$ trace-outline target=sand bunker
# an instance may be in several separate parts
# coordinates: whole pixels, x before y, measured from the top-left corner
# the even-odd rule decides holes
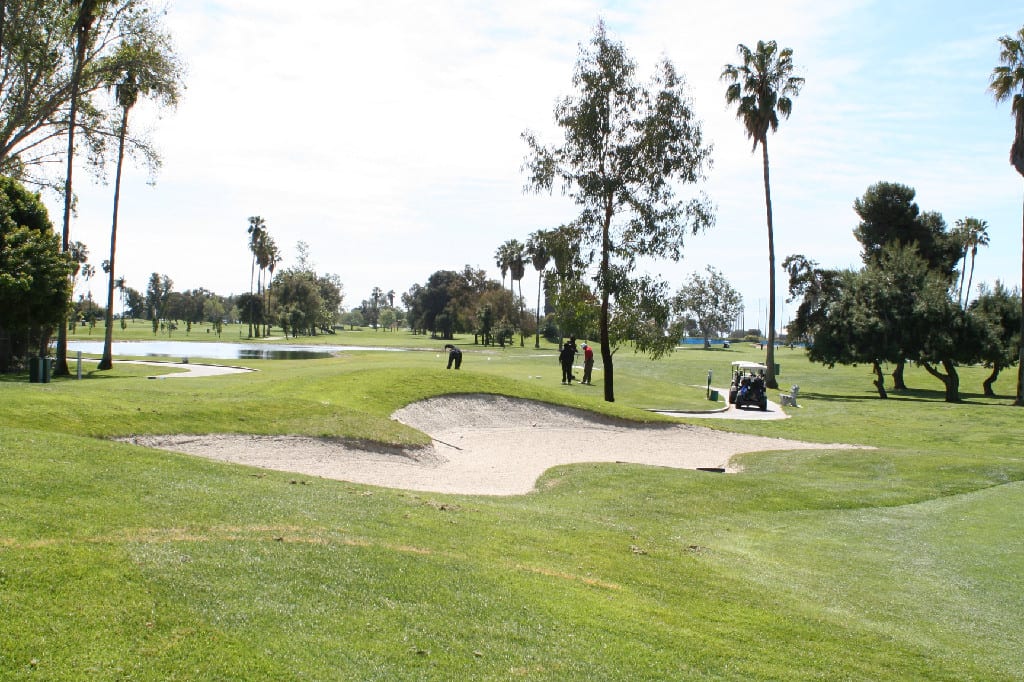
[[[544,470],[562,464],[593,462],[623,462],[679,468],[719,467],[734,472],[729,460],[736,454],[772,450],[822,450],[855,448],[860,446],[815,443],[722,432],[690,424],[634,425],[569,408],[492,395],[463,395],[432,398],[400,409],[392,417],[431,436],[433,444],[427,448],[411,449],[375,447],[338,440],[293,436],[210,435],[198,436],[142,436],[125,439],[140,445],[270,469],[400,489],[476,495],[512,495],[529,493]]]

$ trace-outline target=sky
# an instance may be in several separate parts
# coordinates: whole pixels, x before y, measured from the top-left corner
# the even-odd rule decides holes
[[[1022,181],[1007,161],[1014,127],[1008,104],[997,105],[987,91],[988,77],[998,62],[998,36],[1015,32],[1024,22],[1019,1],[885,0],[784,0],[772,3],[680,0],[435,0],[307,0],[295,6],[275,0],[170,0],[166,22],[186,69],[186,89],[177,109],[159,111],[143,102],[132,112],[132,125],[148,133],[161,153],[163,165],[152,178],[145,168],[128,164],[122,181],[116,267],[129,286],[144,291],[151,272],[169,275],[178,291],[202,287],[224,295],[249,291],[248,216],[262,215],[284,258],[279,268],[295,266],[297,242],[307,242],[316,271],[340,276],[347,309],[368,298],[374,286],[399,295],[440,269],[481,268],[500,281],[493,254],[504,241],[570,222],[577,209],[564,195],[526,193],[524,130],[532,130],[548,146],[563,141],[552,115],[557,99],[571,94],[574,65],[600,18],[637,64],[637,79],[647,82],[665,56],[684,75],[714,161],[705,183],[680,189],[681,198],[702,190],[716,207],[716,226],[687,240],[683,261],[650,265],[676,291],[692,273],[713,265],[745,298],[744,326],[765,328],[769,277],[761,156],[724,100],[723,64],[739,62],[736,46],[771,39],[790,49],[805,86],[769,144],[778,279],[777,317],[782,328],[798,303],[787,303],[783,258],[799,252],[827,267],[860,267],[853,202],[874,182],[898,182],[915,188],[920,209],[942,213],[949,225],[969,215],[987,221],[990,245],[978,253],[974,282],[1021,284]],[[113,190],[113,164],[106,179],[76,170],[77,210],[70,239],[86,242],[95,266],[108,257]],[[529,266],[522,287],[528,304],[536,299],[536,274]],[[44,197],[57,224],[63,211],[57,197]],[[106,289],[98,276],[88,285],[101,303]]]

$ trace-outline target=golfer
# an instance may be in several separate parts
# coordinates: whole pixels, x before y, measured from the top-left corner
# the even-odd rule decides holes
[[[460,369],[462,360],[462,351],[452,344],[445,344],[444,349],[448,351],[448,358],[447,369],[452,369],[453,365],[456,370]]]

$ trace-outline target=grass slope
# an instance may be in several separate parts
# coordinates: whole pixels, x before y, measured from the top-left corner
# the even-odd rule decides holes
[[[420,444],[424,436],[387,418],[395,408],[416,399],[448,392],[494,392],[600,409],[625,417],[658,419],[636,409],[663,395],[707,406],[701,386],[710,367],[723,378],[732,359],[754,359],[753,351],[684,351],[658,363],[621,353],[617,357],[618,404],[604,405],[598,388],[558,386],[555,360],[529,348],[486,351],[469,348],[462,372],[446,372],[436,353],[350,353],[325,361],[252,362],[258,374],[148,382],[152,369],[122,364],[84,380],[32,385],[6,377],[0,387],[0,679],[662,680],[667,679],[1017,680],[1024,665],[1024,538],[1019,531],[1024,494],[1022,412],[969,392],[963,405],[944,404],[937,383],[920,371],[907,374],[911,392],[878,401],[864,367],[827,370],[806,363],[796,350],[780,352],[784,382],[801,383],[801,405],[786,422],[712,424],[716,427],[819,441],[872,443],[878,450],[783,452],[744,456],[745,473],[734,476],[617,464],[560,467],[547,472],[532,495],[503,498],[438,495],[383,489],[212,462],[104,440],[116,434],[220,431],[313,434]],[[966,368],[963,387],[979,387],[983,369]]]

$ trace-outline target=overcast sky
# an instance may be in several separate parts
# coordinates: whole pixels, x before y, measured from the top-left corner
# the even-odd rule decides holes
[[[532,129],[547,145],[561,141],[552,117],[555,100],[570,93],[574,64],[600,16],[637,63],[638,78],[646,82],[664,55],[685,75],[707,141],[713,144],[713,167],[703,189],[718,209],[715,228],[688,241],[683,261],[657,267],[675,290],[690,273],[713,264],[745,297],[747,327],[765,319],[768,273],[761,162],[724,99],[721,66],[737,62],[736,45],[772,39],[794,50],[794,62],[807,84],[769,144],[777,259],[799,252],[827,266],[859,266],[852,202],[880,179],[914,186],[921,209],[941,212],[949,224],[968,215],[988,221],[991,245],[978,254],[975,281],[1020,283],[1022,178],[1007,163],[1013,128],[1008,104],[997,106],[985,89],[998,57],[998,38],[1024,23],[1019,0],[797,1],[766,3],[678,0],[520,0],[504,2],[473,0],[309,0],[294,4],[272,0],[171,0],[167,22],[187,69],[187,89],[179,107],[156,118],[141,105],[133,117],[150,130],[164,161],[152,187],[143,169],[128,168],[122,185],[117,264],[128,285],[143,291],[152,271],[171,276],[178,291],[202,286],[224,295],[249,291],[248,216],[261,215],[284,256],[282,267],[294,265],[298,240],[308,242],[317,271],[337,273],[344,284],[346,309],[368,298],[373,286],[402,293],[437,270],[479,266],[500,280],[492,255],[501,242],[573,220],[575,209],[563,196],[525,194],[523,130]],[[88,245],[95,265],[108,257],[112,190],[82,172],[75,176],[80,205],[70,235]],[[793,306],[784,302],[787,279],[779,269],[779,326],[789,320]],[[532,267],[523,283],[527,301],[537,300]],[[49,197],[52,218],[59,223],[60,205]]]

